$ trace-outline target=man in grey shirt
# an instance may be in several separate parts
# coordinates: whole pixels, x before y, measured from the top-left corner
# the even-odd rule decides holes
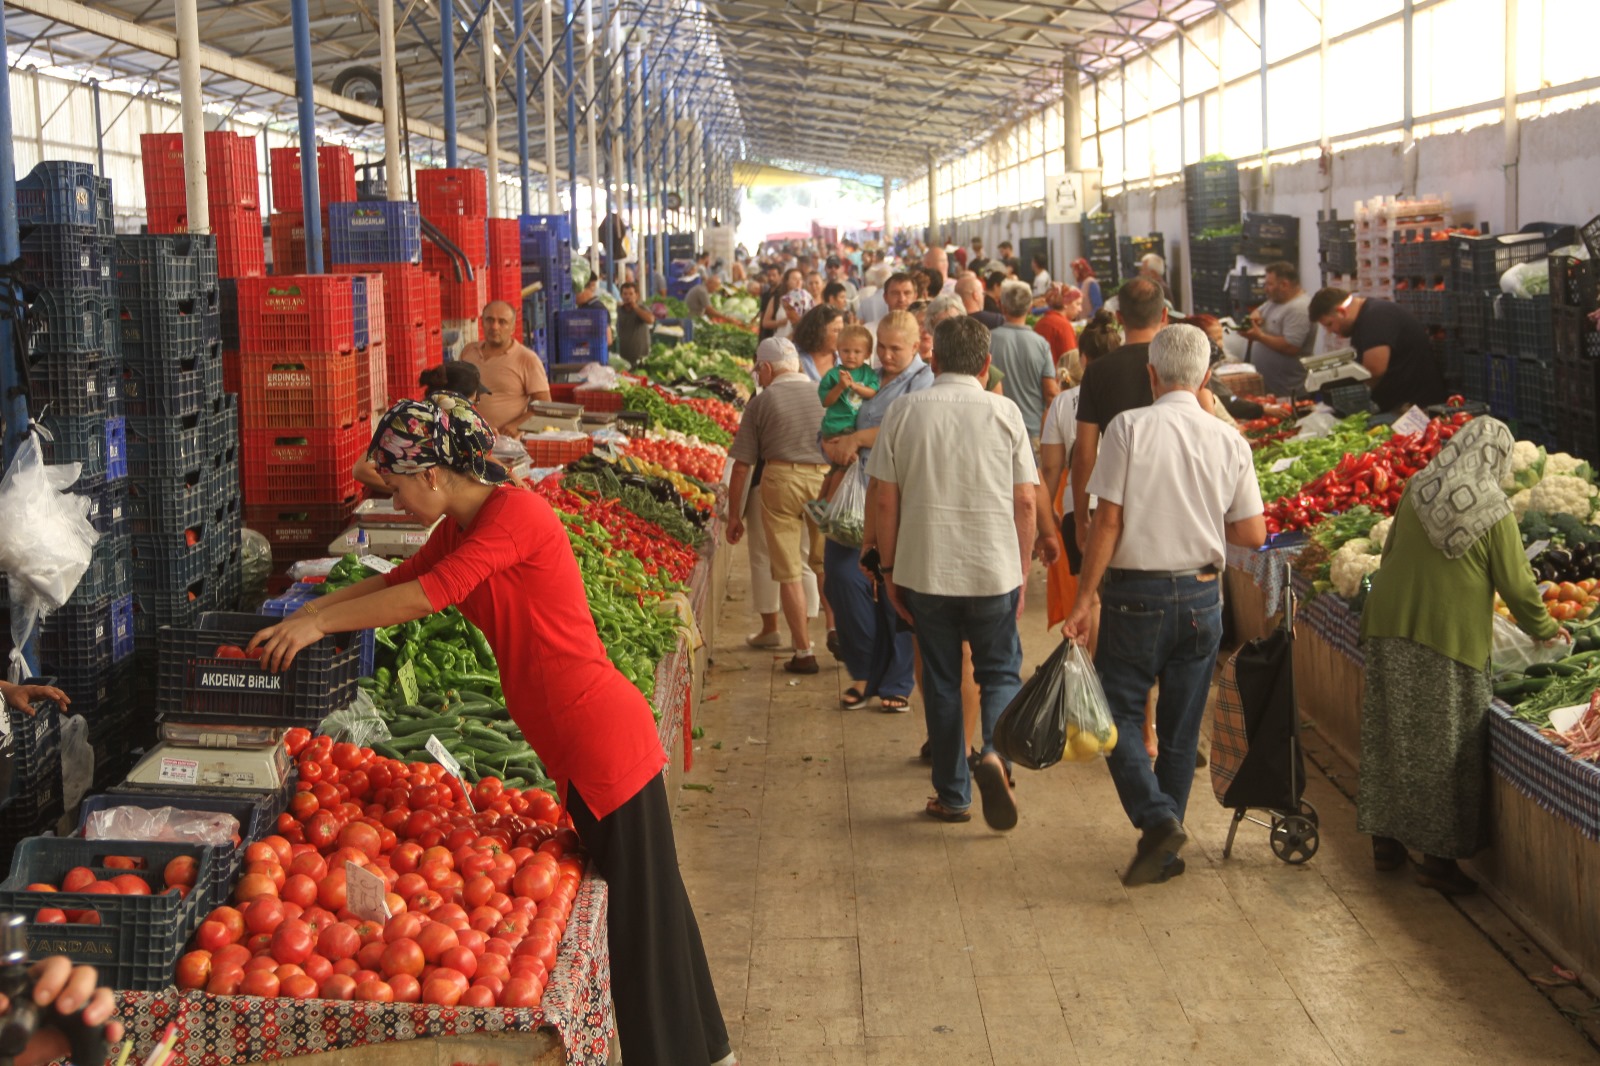
[[[1006,323],[991,333],[991,350],[993,365],[1004,374],[1003,393],[1019,407],[1031,440],[1037,444],[1041,434],[1044,415],[1060,390],[1056,369],[1047,340],[1024,325],[1034,296],[1032,289],[1026,282],[1008,281],[1001,288],[1001,310]]]
[[[794,657],[784,666],[789,673],[814,674],[820,672],[811,646],[803,581],[802,529],[809,529],[809,561],[814,572],[822,568],[821,534],[809,520],[804,505],[819,496],[828,465],[819,443],[823,412],[814,383],[801,371],[799,352],[788,339],[768,338],[757,349],[757,379],[762,389],[747,405],[729,454],[735,463],[730,477],[727,537],[731,545],[743,538],[744,496],[751,468],[761,462],[760,504],[773,581],[779,585],[781,606],[792,635]]]
[[[1250,314],[1250,327],[1239,334],[1251,342],[1246,359],[1262,374],[1267,391],[1279,397],[1286,397],[1303,388],[1307,374],[1300,359],[1311,354],[1315,338],[1315,330],[1309,316],[1310,295],[1301,288],[1297,266],[1284,260],[1268,265],[1264,287],[1269,300]]]
[[[721,278],[715,274],[706,274],[701,283],[689,290],[685,297],[685,303],[692,319],[706,319],[713,322],[727,324],[731,320],[713,308],[711,297],[720,291],[722,284]]]

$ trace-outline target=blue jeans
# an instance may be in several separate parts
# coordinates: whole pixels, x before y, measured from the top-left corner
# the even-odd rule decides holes
[[[1109,759],[1110,771],[1124,809],[1134,826],[1142,830],[1170,819],[1183,820],[1194,775],[1199,734],[1222,632],[1220,576],[1113,580],[1109,574],[1101,590],[1101,623],[1096,664],[1119,735]],[[1142,737],[1146,698],[1157,678],[1161,682],[1155,717],[1160,752],[1153,770]]]
[[[904,599],[912,616],[923,661],[922,679],[925,714],[932,758],[932,779],[940,803],[951,810],[964,810],[971,805],[970,773],[962,707],[961,684],[963,642],[970,643],[975,679],[981,690],[982,752],[993,752],[992,737],[996,720],[1021,687],[1022,654],[1016,619],[1020,591],[990,597],[957,597],[925,594],[904,588]]]
[[[865,696],[909,697],[914,686],[912,634],[898,630],[899,615],[859,569],[860,550],[827,539],[824,550],[823,593],[833,611],[840,638],[841,656],[852,679],[867,681]]]

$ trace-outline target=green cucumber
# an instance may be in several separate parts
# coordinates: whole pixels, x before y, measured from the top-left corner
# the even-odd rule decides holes
[[[460,717],[453,715],[436,715],[436,716],[396,722],[390,726],[391,733],[397,736],[409,736],[437,732],[455,732],[460,724]]]

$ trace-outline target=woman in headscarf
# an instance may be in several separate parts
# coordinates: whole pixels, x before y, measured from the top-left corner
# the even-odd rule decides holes
[[[646,698],[613,666],[597,633],[578,567],[562,522],[543,496],[506,484],[508,473],[489,458],[495,431],[469,404],[447,392],[427,402],[403,400],[383,415],[368,450],[400,507],[426,526],[440,520],[420,552],[388,573],[329,594],[257,633],[251,642],[269,671],[284,671],[299,652],[325,635],[422,619],[453,604],[482,631],[497,658],[508,711],[555,780],[574,827],[609,886],[609,936],[617,1027],[633,1065],[734,1061],[698,930],[679,872],[662,769],[667,760]]]
[[[1099,312],[1102,308],[1104,301],[1100,285],[1088,260],[1080,257],[1072,262],[1071,266],[1077,285],[1088,305],[1088,309],[1091,317]]]
[[[1413,849],[1424,856],[1414,869],[1418,883],[1449,893],[1473,892],[1477,885],[1456,864],[1488,844],[1488,709],[1492,694],[1489,675],[1494,595],[1498,592],[1523,631],[1542,642],[1571,639],[1546,610],[1525,557],[1516,519],[1500,485],[1511,469],[1513,436],[1503,423],[1484,416],[1464,425],[1425,469],[1413,477],[1397,509],[1361,619],[1366,681],[1361,737],[1358,829],[1373,836],[1374,864],[1380,872],[1399,868]]]
[[[1034,324],[1034,331],[1045,338],[1051,349],[1052,358],[1058,369],[1068,369],[1068,356],[1078,349],[1078,341],[1073,323],[1082,310],[1082,292],[1070,285],[1051,285],[1044,295],[1045,310]]]
[[[436,395],[449,394],[474,405],[480,395],[488,391],[482,387],[479,365],[458,360],[448,360],[437,365],[424,368],[419,374],[418,383],[422,395],[432,400]],[[354,478],[365,487],[368,498],[388,498],[390,491],[377,466],[369,457],[364,456],[354,465]]]

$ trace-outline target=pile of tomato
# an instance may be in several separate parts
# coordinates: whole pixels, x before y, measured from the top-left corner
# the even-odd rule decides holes
[[[684,403],[697,412],[711,419],[730,434],[737,434],[741,418],[739,410],[731,404],[723,401],[706,398],[674,398],[674,402]]]
[[[274,834],[248,846],[232,904],[213,908],[177,965],[178,986],[224,995],[531,1008],[542,998],[583,872],[577,837],[548,792],[506,790],[496,778],[484,778],[471,789],[472,809],[463,785],[437,765],[384,759],[369,749],[291,729],[285,739],[299,771],[298,787]],[[348,908],[347,861],[382,877],[389,919],[362,919]]]
[[[634,439],[627,444],[627,454],[642,460],[655,462],[667,470],[686,474],[708,484],[714,484],[721,479],[726,459],[725,455],[708,449],[696,448],[665,439]]]

